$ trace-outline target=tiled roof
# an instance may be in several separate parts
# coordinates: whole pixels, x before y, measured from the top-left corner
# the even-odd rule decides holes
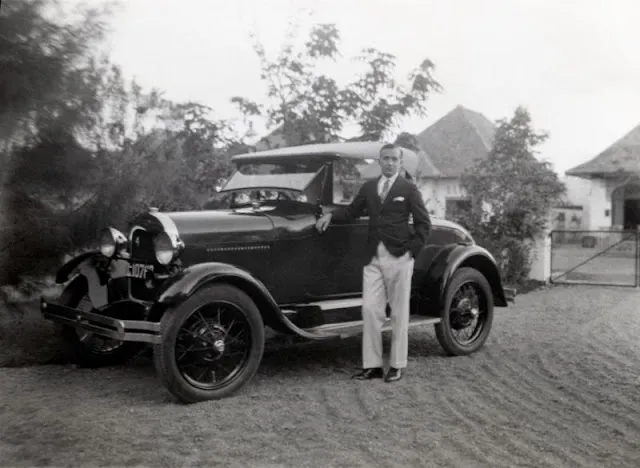
[[[476,159],[486,157],[491,149],[495,132],[495,125],[483,115],[459,105],[454,109],[416,136],[418,141],[435,167],[443,176],[452,177],[457,177]]]
[[[567,171],[566,174],[568,175],[585,177],[618,173],[627,173],[640,174],[640,124],[632,130],[596,156],[592,159]]]

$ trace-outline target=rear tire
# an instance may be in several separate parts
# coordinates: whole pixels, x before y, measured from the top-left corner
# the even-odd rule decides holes
[[[226,284],[214,284],[198,291],[179,305],[165,312],[161,321],[161,343],[154,345],[154,360],[157,372],[161,380],[171,394],[184,404],[229,397],[252,380],[259,367],[264,352],[265,332],[261,314],[252,299],[239,288]]]
[[[435,325],[436,336],[440,344],[447,354],[454,356],[468,355],[476,351],[483,346],[489,335],[492,326],[494,311],[494,307],[492,289],[485,277],[477,269],[464,267],[455,272],[445,293],[445,301],[441,316],[441,322]],[[456,333],[465,330],[471,333],[467,340],[463,339]]]

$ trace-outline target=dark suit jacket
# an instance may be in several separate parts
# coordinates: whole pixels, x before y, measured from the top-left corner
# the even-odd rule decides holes
[[[332,221],[341,222],[350,221],[365,214],[365,209],[369,216],[369,227],[367,247],[367,256],[369,260],[375,255],[379,242],[383,242],[388,251],[397,258],[409,251],[414,258],[426,242],[431,230],[431,220],[420,193],[415,184],[399,175],[389,191],[383,203],[380,199],[377,190],[379,178],[365,182],[350,205],[339,208],[333,212]],[[413,218],[413,227],[408,223],[411,214]]]

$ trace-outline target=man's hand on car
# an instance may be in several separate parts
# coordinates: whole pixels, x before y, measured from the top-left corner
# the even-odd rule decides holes
[[[326,213],[328,214],[325,214],[317,220],[316,225],[316,229],[317,229],[319,233],[321,233],[325,232],[329,225],[331,221],[332,214],[330,213]]]

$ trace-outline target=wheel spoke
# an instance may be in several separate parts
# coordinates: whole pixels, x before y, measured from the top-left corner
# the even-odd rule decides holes
[[[237,343],[244,343],[244,341],[242,341],[241,342],[240,337],[247,331],[243,329],[238,335],[234,336],[232,336],[230,340],[226,341],[227,346],[228,345],[231,345]]]
[[[233,356],[242,355],[246,354],[246,351],[235,351],[233,352],[225,352],[221,357],[221,359],[227,358]]]
[[[228,375],[232,373],[233,372],[233,368],[232,367],[231,371],[227,371],[229,370],[224,366],[222,364],[218,363],[218,366],[224,370],[227,374]]]
[[[187,334],[192,338],[193,338],[204,341],[212,345],[212,346],[215,345],[215,342],[210,340],[203,336],[192,331],[193,330],[188,330],[183,328],[180,332],[181,333],[183,332]]]
[[[212,337],[215,337],[215,333],[214,332],[211,328],[208,321],[206,321],[202,315],[202,314],[199,309],[197,313],[198,315],[198,316],[205,326]]]
[[[176,359],[179,361],[180,361],[189,353],[194,351],[193,346],[194,348],[195,344],[190,346],[185,350],[183,351],[181,355]]]
[[[209,369],[205,368],[199,378],[199,380],[203,379],[206,375],[208,371],[208,370]]]
[[[228,336],[233,326],[235,325],[236,321],[234,320],[233,319],[231,323],[226,329],[225,339],[227,335]]]

